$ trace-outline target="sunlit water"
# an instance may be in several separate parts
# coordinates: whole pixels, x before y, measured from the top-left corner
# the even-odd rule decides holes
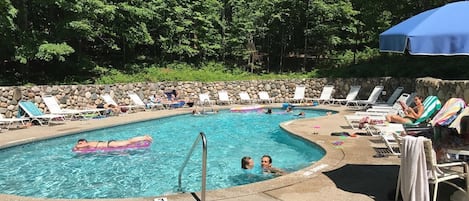
[[[214,115],[202,116],[182,115],[102,129],[59,138],[42,141],[0,150],[0,193],[25,196],[55,198],[119,198],[156,196],[176,193],[178,188],[178,171],[200,131],[206,133],[208,145],[207,190],[217,189],[246,184],[272,178],[272,176],[260,173],[256,175],[246,174],[240,167],[240,161],[243,156],[254,157],[256,165],[260,165],[260,157],[266,153],[272,156],[274,166],[290,172],[306,167],[323,157],[324,151],[315,145],[288,134],[279,127],[279,123],[298,118],[292,114],[284,114],[274,110],[275,114],[249,113],[234,113],[223,111]],[[143,134],[150,134],[155,139],[150,149],[110,153],[76,154],[70,151],[77,139],[99,140],[124,139]],[[184,172],[182,182],[183,192],[200,191],[201,185],[201,159],[202,149],[199,143]],[[325,115],[327,111],[317,110],[305,110],[307,118]],[[295,110],[295,114],[301,110]]]

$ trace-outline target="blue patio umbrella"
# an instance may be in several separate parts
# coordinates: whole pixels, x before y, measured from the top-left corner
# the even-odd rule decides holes
[[[394,52],[403,53],[407,49],[411,55],[469,55],[469,1],[461,1],[447,4],[443,6],[423,12],[408,19],[394,26],[380,34],[379,39],[379,47],[381,52]]]

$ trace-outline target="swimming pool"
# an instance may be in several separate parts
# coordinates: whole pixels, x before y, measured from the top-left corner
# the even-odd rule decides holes
[[[314,145],[287,134],[279,128],[278,123],[298,118],[290,114],[231,113],[222,110],[219,114],[201,117],[183,115],[98,130],[24,145],[0,151],[0,193],[37,197],[60,198],[116,198],[153,196],[176,193],[177,187],[177,175],[185,156],[200,131],[206,132],[208,144],[207,189],[217,189],[249,183],[272,178],[268,175],[247,176],[240,168],[240,158],[246,155],[253,157],[258,166],[262,155],[267,154],[272,155],[274,166],[290,171],[301,169],[320,159],[324,154],[323,150]],[[69,151],[78,138],[85,138],[92,140],[103,140],[128,138],[147,133],[155,138],[151,149],[109,154],[100,154],[78,155]],[[183,174],[183,191],[200,191],[201,150],[197,148]],[[308,117],[325,115],[327,111],[304,110]]]

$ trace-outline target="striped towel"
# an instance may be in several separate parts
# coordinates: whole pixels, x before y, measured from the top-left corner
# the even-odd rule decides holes
[[[465,107],[465,102],[463,99],[459,98],[451,98],[446,102],[438,113],[434,116],[432,122],[431,120],[432,126],[438,125],[442,126],[446,126],[452,123],[458,116]]]

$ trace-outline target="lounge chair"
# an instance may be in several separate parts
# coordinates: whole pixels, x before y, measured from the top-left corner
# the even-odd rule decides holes
[[[437,201],[437,196],[439,183],[445,183],[467,194],[467,189],[469,185],[468,163],[462,161],[452,162],[438,163],[436,157],[431,140],[423,137],[416,137],[407,136],[397,141],[402,142],[400,146],[402,151],[401,158],[401,162],[399,170],[399,174],[397,183],[395,199],[397,201],[400,190],[404,200],[409,200],[410,197],[417,197],[421,200],[429,200],[430,198],[429,183],[434,185],[432,196],[434,201]],[[457,179],[465,180],[466,190],[453,182]]]
[[[29,118],[31,122],[37,122],[41,125],[47,124],[50,125],[50,123],[64,123],[65,117],[64,115],[48,114],[44,114],[33,102],[27,101],[21,101],[17,104],[19,105],[19,110],[18,114],[19,118]]]
[[[450,98],[449,101],[448,99],[438,113],[434,116],[430,122],[433,126],[437,125],[442,126],[447,126],[451,124],[459,115],[465,108],[466,104],[464,100],[460,98]]]
[[[239,94],[240,98],[240,102],[241,104],[246,103],[253,103],[253,100],[252,100],[247,92],[240,92]]]
[[[274,101],[272,97],[271,99],[269,95],[268,92],[264,91],[260,91],[259,93],[258,91],[259,98],[259,102],[273,103]]]
[[[405,87],[397,87],[391,95],[386,102],[382,103],[378,103],[378,102],[373,105],[392,106],[400,96],[404,88]]]
[[[376,86],[371,93],[368,99],[366,100],[357,100],[347,101],[346,106],[347,106],[354,109],[363,109],[369,107],[371,107],[371,105],[375,104],[384,88],[383,86]]]
[[[160,104],[156,103],[151,105],[145,104],[142,100],[136,93],[130,92],[129,91],[128,95],[130,99],[131,99],[134,104],[131,106],[135,108],[140,108],[144,110],[148,109],[147,108],[148,105],[149,107],[149,109],[159,108],[163,108],[163,104]]]
[[[403,132],[401,131],[409,132],[412,128],[413,132],[420,132],[421,130],[425,130],[426,125],[423,129],[418,126],[425,121],[429,121],[432,116],[441,108],[441,103],[436,96],[429,96],[423,101],[424,108],[424,112],[420,118],[415,121],[411,124],[388,123],[379,125],[368,125],[365,127],[368,133],[372,134],[377,132],[377,135],[386,136],[391,133],[398,132]],[[444,112],[443,110],[440,112]]]
[[[295,90],[294,97],[290,99],[290,102],[294,102],[303,103],[301,102],[305,101],[305,86],[301,86],[303,85],[299,86],[296,86]]]
[[[209,92],[205,93],[199,94],[199,105],[202,106],[209,106],[211,107],[213,105],[214,101],[210,100]]]
[[[218,92],[218,97],[219,95],[218,104],[230,104],[232,103],[231,99],[230,99],[227,91],[223,90],[219,91]]]
[[[403,126],[406,132],[413,135],[422,135],[430,137],[437,141],[441,138],[441,129],[455,129],[459,134],[460,119],[467,114],[467,110],[466,105],[464,100],[460,98],[450,98],[443,106],[438,112],[429,122],[429,124],[417,125],[407,126]]]
[[[63,115],[69,118],[70,119],[86,119],[89,115],[94,114],[100,115],[98,114],[103,111],[105,110],[103,109],[86,109],[82,110],[72,109],[62,109],[59,104],[58,100],[54,96],[48,95],[44,95],[46,96],[42,96],[42,98],[48,109],[51,114],[59,115]]]
[[[400,102],[402,101],[402,102],[406,103],[411,95],[406,93],[403,93],[395,102],[391,107],[379,106],[372,106],[372,108],[367,109],[366,112],[357,112],[354,114],[359,115],[380,115],[397,114],[402,111],[402,106]]]
[[[441,107],[441,103],[437,97],[435,96],[428,96],[423,102],[424,111],[420,118],[415,121],[411,124],[408,125],[417,125],[425,121],[429,120],[432,115],[436,113]],[[364,115],[345,115],[345,118],[349,124],[354,129],[360,128],[357,124],[363,117],[367,117]],[[369,115],[371,116],[367,116],[372,120],[378,121],[382,121],[386,120],[385,116],[379,115],[375,115],[377,116]],[[387,125],[392,124],[391,122]],[[402,127],[402,124],[398,124],[401,125]]]
[[[345,104],[349,101],[351,101],[355,100],[361,88],[362,87],[358,85],[354,85],[353,87],[352,85],[345,99],[332,99],[333,104]]]
[[[416,93],[412,93],[410,94],[406,93],[402,93],[399,98],[395,101],[393,105],[389,106],[390,105],[384,105],[380,104],[376,105],[371,105],[373,106],[365,111],[369,112],[373,112],[390,113],[395,113],[403,109],[400,102],[402,101],[403,102],[407,105],[411,105],[413,102],[413,100],[416,95]]]
[[[456,129],[456,130],[460,135],[461,131],[461,119],[466,116],[469,116],[469,107],[465,107],[453,122],[447,127]]]
[[[25,122],[30,120],[27,118],[6,118],[2,115],[4,114],[0,114],[0,124],[4,126],[7,130],[9,130],[11,126],[15,123],[22,123],[20,124],[25,125]]]
[[[319,104],[329,103],[333,102],[332,98],[332,94],[334,90],[334,86],[330,85],[325,85],[327,86],[324,86],[320,96],[319,98],[313,98],[310,100],[315,101]]]
[[[161,100],[158,96],[154,95],[150,95],[148,98],[148,102],[145,104],[147,109],[165,109],[165,105],[161,102]],[[140,97],[137,98],[141,101]],[[136,97],[135,99],[137,100]]]
[[[106,103],[106,104],[113,105],[117,107],[119,107],[121,108],[121,112],[124,113],[130,112],[134,107],[142,107],[140,106],[124,105],[118,105],[117,102],[115,102],[113,98],[108,94],[103,94],[105,95],[101,95],[101,96]],[[122,108],[125,108],[123,111]]]

